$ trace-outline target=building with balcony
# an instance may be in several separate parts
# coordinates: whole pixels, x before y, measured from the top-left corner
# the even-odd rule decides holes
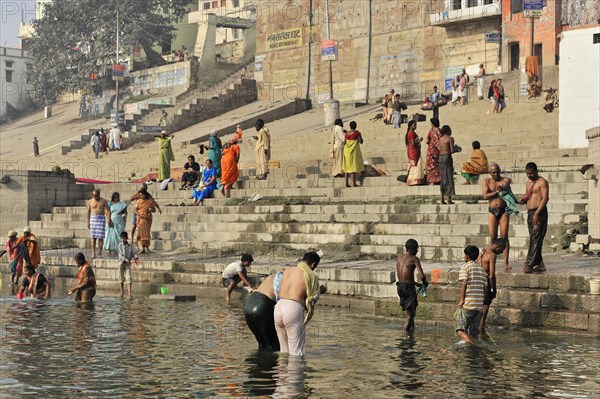
[[[499,72],[501,60],[501,45],[500,41],[502,6],[500,0],[434,0],[429,18],[431,26],[435,29],[443,28],[443,49],[445,90],[448,90],[452,79],[464,68],[471,76],[478,73],[480,64],[484,65],[487,73]]]
[[[8,47],[0,47],[0,120],[4,120],[14,112],[27,109],[28,105],[28,99],[34,87],[27,83],[27,72],[30,67],[31,60],[23,49],[12,48]]]

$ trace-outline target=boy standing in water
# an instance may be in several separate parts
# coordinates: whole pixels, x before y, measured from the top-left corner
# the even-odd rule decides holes
[[[423,286],[427,287],[428,283],[422,269],[420,261],[417,255],[419,245],[415,239],[410,239],[405,243],[406,251],[403,255],[398,257],[396,264],[398,282],[396,283],[397,287],[397,291],[402,309],[406,312],[407,316],[406,323],[404,327],[405,331],[411,331],[414,327],[414,319],[418,304],[414,278],[415,268],[417,270]]]
[[[462,284],[460,290],[458,308],[455,314],[455,330],[460,338],[468,343],[472,343],[479,335],[479,329],[482,317],[482,311],[484,303],[485,291],[488,281],[488,277],[485,270],[477,261],[479,254],[479,249],[475,246],[467,246],[464,251],[466,263],[462,265],[459,274],[459,280]]]
[[[128,243],[128,233],[124,231],[120,233],[121,243],[118,247],[118,256],[120,264],[119,271],[120,280],[121,298],[124,298],[124,283],[127,282],[128,286],[128,296],[130,300],[132,297],[132,285],[131,268],[132,264],[137,264],[138,256],[131,244]]]

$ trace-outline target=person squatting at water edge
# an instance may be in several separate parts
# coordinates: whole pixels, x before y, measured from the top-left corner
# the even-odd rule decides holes
[[[49,282],[45,275],[36,271],[36,269],[28,265],[24,267],[25,274],[18,292],[22,294],[25,297],[29,297],[39,299],[49,299],[51,296],[51,287]]]
[[[254,260],[251,254],[244,253],[241,257],[240,261],[233,262],[226,267],[222,274],[222,285],[227,288],[226,293],[226,301],[229,305],[231,298],[231,293],[236,286],[238,285],[240,281],[243,281],[245,286],[253,288],[251,283],[247,277],[247,268],[250,267]]]
[[[429,285],[421,265],[420,260],[417,256],[419,246],[417,241],[413,239],[408,239],[405,245],[406,251],[403,255],[398,257],[396,263],[396,267],[398,282],[396,282],[397,288],[397,293],[400,299],[402,310],[406,312],[406,322],[404,328],[405,331],[409,331],[414,330],[414,318],[416,313],[416,309],[418,305],[416,285],[426,287]],[[422,283],[415,283],[414,278],[415,268]]]
[[[274,310],[275,328],[277,332],[281,352],[296,356],[303,356],[305,352],[305,326],[312,318],[314,311],[314,307],[319,298],[320,294],[326,292],[326,286],[319,286],[319,279],[314,271],[320,262],[320,256],[315,252],[307,252],[297,267],[286,269],[283,273],[279,287],[278,300]]]
[[[74,293],[76,294],[75,301],[82,303],[86,302],[91,303],[96,293],[96,281],[94,272],[91,266],[87,262],[84,253],[77,253],[74,258],[75,261],[79,269],[76,286],[66,292],[66,296],[70,296]]]
[[[462,283],[459,293],[459,300],[454,317],[455,327],[458,336],[466,343],[472,343],[473,339],[477,339],[482,316],[486,285],[487,287],[488,277],[485,271],[480,264],[476,261],[479,256],[479,249],[475,246],[467,246],[464,251],[465,255],[464,259],[466,263],[461,266],[458,281]]]

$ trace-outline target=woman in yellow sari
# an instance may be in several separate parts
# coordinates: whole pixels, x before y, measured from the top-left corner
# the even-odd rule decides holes
[[[159,163],[158,167],[159,173],[158,180],[162,181],[170,178],[170,163],[175,160],[174,153],[172,149],[171,142],[174,136],[169,136],[166,131],[163,130],[158,138],[159,142]]]
[[[162,212],[159,206],[146,190],[140,190],[140,197],[137,201],[135,207],[137,218],[137,240],[141,243],[142,247],[141,253],[150,252],[149,250],[151,235],[151,229],[153,218],[152,213],[157,212],[162,213]]]
[[[351,187],[348,181],[351,174],[353,181],[353,186],[357,188],[356,177],[357,173],[362,173],[365,169],[364,163],[360,146],[364,142],[361,133],[356,129],[357,125],[355,121],[351,121],[350,124],[350,131],[345,132],[345,140],[343,160],[343,170],[345,174],[346,182],[346,187]]]

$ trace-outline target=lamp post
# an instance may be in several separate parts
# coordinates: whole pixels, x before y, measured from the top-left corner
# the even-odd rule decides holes
[[[332,66],[332,62],[329,58],[329,97],[324,103],[325,126],[330,126],[334,125],[336,119],[340,118],[340,113],[339,102],[333,98],[333,85]],[[332,39],[330,38],[329,15],[329,0],[326,0],[325,4],[326,24],[326,28],[328,43]],[[322,46],[322,55],[323,53],[323,44]]]

